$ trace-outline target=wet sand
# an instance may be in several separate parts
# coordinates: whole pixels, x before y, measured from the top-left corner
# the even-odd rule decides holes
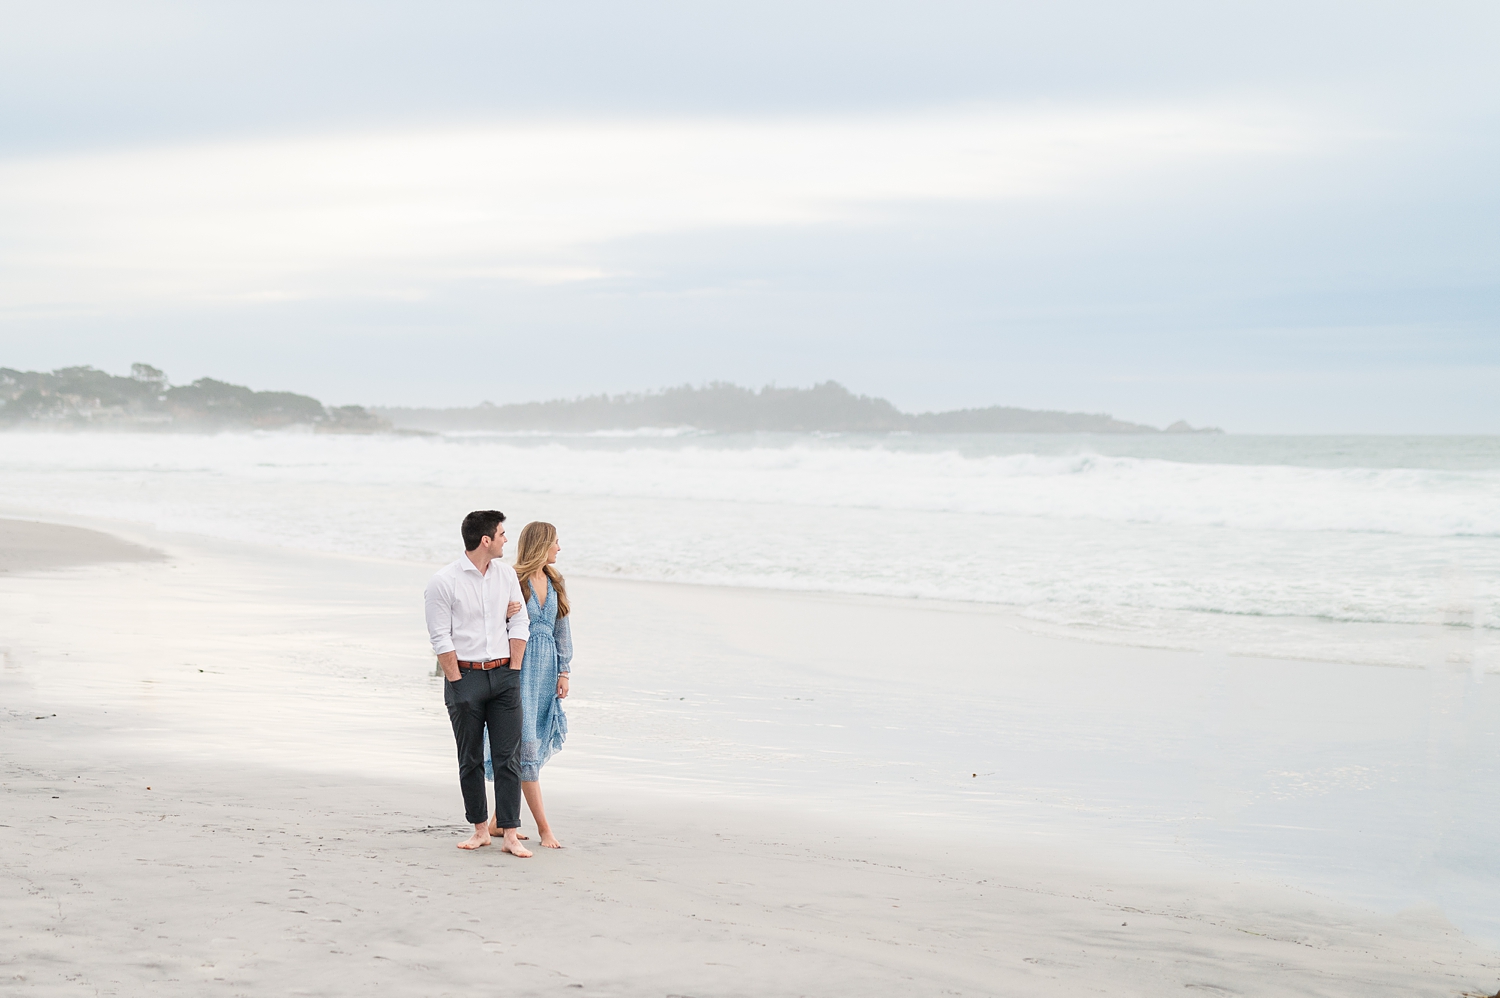
[[[34,521],[0,519],[0,573],[57,569],[97,563],[154,560],[161,558],[161,554],[149,548],[127,542],[108,533],[77,527]]]
[[[0,981],[17,994],[407,994],[766,995],[970,994],[1447,995],[1495,992],[1500,960],[1427,908],[1385,915],[1285,887],[1148,856],[1134,862],[1066,836],[979,835],[913,814],[871,819],[865,800],[840,807],[836,785],[816,808],[793,785],[724,790],[737,751],[744,772],[765,776],[799,735],[729,743],[733,724],[765,728],[781,714],[719,714],[728,688],[758,695],[762,679],[790,689],[749,620],[783,633],[806,611],[859,652],[892,602],[820,601],[784,594],[700,593],[691,624],[664,656],[639,624],[649,591],[680,605],[673,588],[579,581],[592,609],[580,650],[592,675],[573,710],[574,734],[543,782],[567,849],[520,861],[489,848],[470,855],[452,848],[462,829],[450,742],[431,683],[411,590],[429,568],[197,545],[181,538],[131,537],[166,559],[9,577],[0,588],[3,714],[0,718]],[[658,746],[694,737],[717,779],[699,784]],[[650,698],[681,705],[682,716],[646,713]],[[819,679],[858,699],[852,678]],[[715,727],[723,745],[690,725]]]

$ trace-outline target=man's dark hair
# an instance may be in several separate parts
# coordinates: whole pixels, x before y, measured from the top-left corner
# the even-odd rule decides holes
[[[495,510],[480,510],[468,513],[462,522],[461,531],[466,551],[473,551],[478,547],[484,537],[495,537],[500,525],[506,518],[502,512]]]

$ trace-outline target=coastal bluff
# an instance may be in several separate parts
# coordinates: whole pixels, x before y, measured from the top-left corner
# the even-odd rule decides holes
[[[137,431],[212,431],[232,429],[271,429],[301,427],[319,432],[370,433],[391,430],[390,425],[359,405],[330,407],[309,396],[280,391],[261,391],[205,377],[186,385],[171,386],[164,372],[148,364],[136,363],[128,376],[116,376],[89,366],[66,367],[48,373],[0,368],[0,428],[67,429],[107,429]]]

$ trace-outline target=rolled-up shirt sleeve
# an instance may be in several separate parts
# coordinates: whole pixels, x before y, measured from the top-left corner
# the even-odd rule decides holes
[[[511,640],[529,640],[529,616],[526,604],[526,600],[522,593],[519,580],[513,569],[506,565],[510,590],[505,602],[517,602],[521,604],[521,609],[515,616],[508,618],[506,622],[507,638]]]
[[[428,584],[425,591],[425,616],[431,645],[435,654],[440,655],[456,650],[452,632],[453,616],[453,594],[450,588],[444,585],[442,578],[434,577]]]

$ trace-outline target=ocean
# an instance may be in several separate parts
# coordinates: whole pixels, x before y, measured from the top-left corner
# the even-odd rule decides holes
[[[505,510],[514,537],[529,519],[558,524],[569,576],[933,600],[942,613],[907,616],[943,635],[915,633],[915,656],[868,629],[888,619],[893,642],[907,635],[899,603],[810,600],[838,643],[766,654],[776,640],[807,641],[781,601],[617,588],[580,617],[580,695],[569,702],[574,727],[556,777],[599,788],[719,797],[759,806],[880,817],[925,831],[937,825],[994,840],[1086,844],[1310,889],[1386,912],[1429,903],[1477,939],[1500,940],[1493,912],[1500,667],[1500,441],[1494,438],[716,435],[675,432],[584,436],[0,433],[0,514],[119,522],[291,550],[341,553],[437,565],[457,557],[459,520],[470,508]],[[359,563],[270,559],[288,567],[250,584],[245,600],[215,609],[245,645],[227,656],[212,680],[195,657],[203,652],[158,612],[127,600],[73,651],[92,657],[123,633],[146,656],[124,657],[93,677],[145,721],[129,738],[169,738],[165,749],[275,760],[303,745],[319,760],[390,773],[438,774],[446,786],[452,752],[419,618],[425,566],[368,566],[373,603],[263,633],[267,606],[297,601],[294,586],[338,592],[338,574]],[[633,632],[631,600],[661,629],[683,626],[671,655],[618,639]],[[152,600],[193,599],[193,561],[152,581]],[[1010,626],[1115,646],[1106,655],[1015,635]],[[361,698],[329,711],[330,694],[355,675]],[[42,669],[32,675],[59,703],[71,685]],[[23,598],[6,608],[15,620],[47,615]],[[1177,657],[1123,647],[1199,649],[1208,655]],[[269,604],[253,588],[284,577]]]
[[[0,503],[14,514],[59,512],[267,545],[442,563],[460,550],[456,523],[470,508],[498,508],[509,514],[513,537],[527,519],[548,519],[560,527],[565,570],[579,575],[980,602],[1013,607],[1026,627],[1103,642],[1385,666],[1422,667],[1437,659],[1482,673],[1500,668],[1500,437],[1411,437],[705,434],[685,430],[591,435],[344,436],[280,432],[207,434],[0,433]]]

